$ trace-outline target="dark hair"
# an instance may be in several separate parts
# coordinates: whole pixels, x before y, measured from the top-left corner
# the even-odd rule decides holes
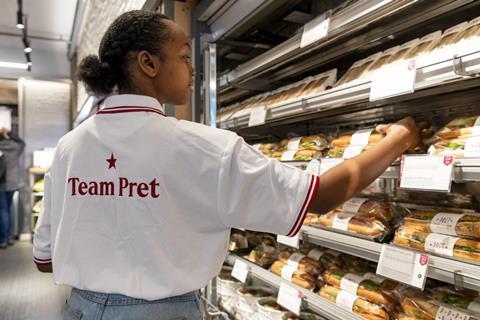
[[[144,50],[163,59],[164,59],[163,48],[162,44],[170,40],[172,36],[166,20],[172,20],[168,17],[158,13],[148,11],[134,10],[122,14],[110,25],[103,37],[99,47],[98,56],[94,55],[89,55],[82,60],[79,66],[78,75],[78,79],[84,83],[87,91],[92,94],[99,96],[111,94],[116,86],[122,89],[132,89],[132,85],[128,71],[129,61],[134,53]]]

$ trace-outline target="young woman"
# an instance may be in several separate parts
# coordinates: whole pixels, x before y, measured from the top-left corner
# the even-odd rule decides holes
[[[379,144],[362,154],[337,166],[319,178],[261,155],[234,133],[164,116],[162,103],[183,105],[191,94],[194,72],[190,60],[190,46],[182,28],[161,14],[132,10],[118,17],[103,36],[97,56],[88,56],[80,64],[79,77],[91,94],[110,95],[99,112],[59,140],[53,163],[45,179],[44,209],[40,216],[34,237],[34,259],[40,271],[53,272],[56,283],[74,287],[67,302],[65,319],[201,319],[196,292],[219,272],[226,252],[230,228],[237,227],[292,236],[297,233],[308,210],[322,213],[334,208],[372,182],[402,153],[419,142],[418,129],[413,119],[406,118],[393,125],[378,128],[387,135]]]

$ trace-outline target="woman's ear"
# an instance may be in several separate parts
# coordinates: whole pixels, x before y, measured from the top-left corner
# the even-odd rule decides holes
[[[160,66],[160,62],[159,59],[155,59],[149,52],[145,51],[142,51],[137,54],[137,62],[140,68],[147,76],[151,77],[155,77],[159,71]]]

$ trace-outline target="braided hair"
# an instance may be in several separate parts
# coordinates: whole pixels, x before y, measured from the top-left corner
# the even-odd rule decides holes
[[[159,57],[163,61],[164,56],[162,43],[165,43],[173,38],[166,20],[171,20],[170,18],[161,14],[147,11],[133,10],[122,14],[109,26],[100,43],[98,55],[89,55],[82,60],[79,66],[78,79],[83,82],[88,92],[95,95],[99,96],[111,94],[116,86],[120,89],[133,89],[128,70],[130,59],[135,57],[135,53],[144,50]]]

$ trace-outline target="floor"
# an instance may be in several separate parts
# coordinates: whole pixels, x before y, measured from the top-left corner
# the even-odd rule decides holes
[[[40,273],[36,268],[32,260],[32,244],[28,241],[17,241],[14,246],[4,250],[0,250],[0,320],[61,320],[64,303],[69,291],[67,287],[56,286],[53,281],[52,275]]]

